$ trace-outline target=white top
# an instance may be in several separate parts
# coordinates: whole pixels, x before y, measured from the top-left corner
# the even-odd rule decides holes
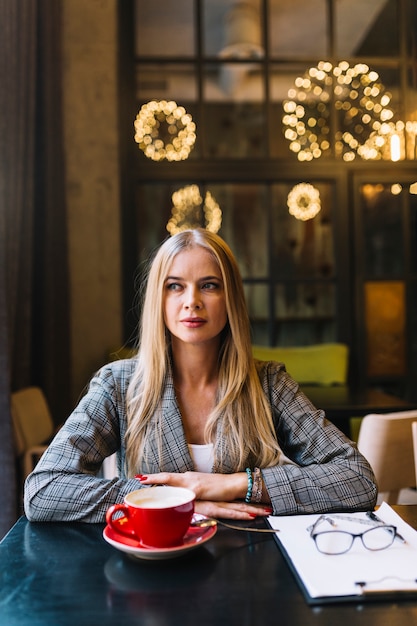
[[[194,465],[196,471],[207,473],[211,473],[212,471],[214,459],[213,448],[213,444],[206,444],[202,445],[192,444],[188,444],[191,457],[193,461]]]

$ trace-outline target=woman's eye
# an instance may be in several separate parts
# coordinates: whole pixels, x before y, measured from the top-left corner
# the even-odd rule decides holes
[[[218,284],[213,282],[207,282],[202,285],[202,288],[206,290],[214,290],[218,288]]]
[[[177,283],[168,283],[167,285],[167,289],[172,291],[176,291],[176,290],[180,289],[180,285]]]

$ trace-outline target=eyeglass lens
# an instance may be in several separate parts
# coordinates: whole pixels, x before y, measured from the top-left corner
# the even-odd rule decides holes
[[[377,526],[366,531],[360,534],[352,534],[345,531],[339,531],[335,530],[320,532],[314,535],[314,539],[318,550],[325,554],[342,554],[350,550],[355,539],[360,537],[365,548],[369,550],[380,550],[388,548],[393,542],[395,538],[395,528],[391,526]]]

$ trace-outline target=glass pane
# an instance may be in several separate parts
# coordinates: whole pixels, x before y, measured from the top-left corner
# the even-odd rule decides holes
[[[259,345],[268,345],[269,341],[269,335],[268,331],[269,325],[268,321],[269,317],[268,290],[267,285],[261,284],[245,284],[244,286],[247,305],[251,324],[252,336],[252,343]]]
[[[410,240],[411,260],[411,271],[415,278],[417,278],[417,180],[411,188],[412,190],[415,189],[415,192],[409,194],[410,216],[411,242]]]
[[[265,125],[264,92],[264,76],[261,70],[261,65],[254,63],[223,63],[207,64],[204,69],[204,98],[207,103],[204,116],[205,148],[207,156],[221,158],[254,158],[266,156],[267,147],[265,139],[266,130]]]
[[[324,326],[317,324],[313,321],[309,322],[301,321],[296,323],[290,322],[285,322],[277,321],[277,330],[274,345],[281,346],[303,346],[337,341],[334,321],[329,323]]]
[[[276,309],[277,317],[281,320],[289,320],[313,318],[316,320],[328,321],[333,319],[335,312],[334,285],[329,284],[312,282],[310,283],[288,283],[277,285],[276,290]]]
[[[406,149],[406,158],[412,160],[417,159],[417,65],[415,65],[407,72],[408,80],[408,85],[406,101],[404,104],[405,111],[404,115],[404,119],[406,123],[405,133]]]
[[[278,102],[271,102],[271,114],[270,125],[271,131],[269,137],[269,143],[271,156],[276,158],[293,159],[297,159],[297,153],[290,149],[290,141],[287,140],[285,136],[286,129],[282,123],[283,115],[282,100]],[[328,151],[323,153],[323,159],[331,151]],[[281,94],[276,96],[281,98]],[[275,97],[275,91],[272,95]],[[284,100],[286,97],[285,93]]]
[[[380,184],[365,184],[361,186],[361,208],[363,219],[364,244],[363,254],[365,266],[365,273],[369,278],[394,277],[401,275],[404,270],[404,250],[402,234],[403,228],[402,224],[401,195],[393,195],[391,185],[385,185]]]
[[[136,226],[138,258],[139,263],[147,259],[152,252],[168,235],[166,227],[171,216],[172,194],[182,183],[173,183],[163,184],[159,182],[155,184],[142,184],[137,186],[136,193]]]
[[[326,278],[333,277],[336,271],[335,264],[332,216],[332,185],[318,182],[313,185],[293,186],[286,184],[273,185],[272,190],[273,205],[272,222],[273,251],[272,260],[272,274],[274,279],[282,279],[291,280],[303,278]],[[288,201],[291,205],[291,211],[300,207],[304,210],[317,204],[319,211],[315,217],[305,220],[296,218],[290,212]]]
[[[405,286],[403,282],[397,281],[369,282],[364,284],[365,294],[365,311],[367,370],[367,376],[400,376],[405,374],[406,368],[406,339],[405,335],[406,321],[405,296]]]
[[[249,158],[253,159],[265,156],[266,148],[266,143],[263,139],[265,134],[265,120],[263,106],[255,103],[247,102],[238,105],[230,104],[210,104],[205,107],[204,128],[204,145],[207,156],[219,158]]]
[[[282,0],[270,0],[269,36],[271,56],[283,58],[315,58],[326,57],[329,53],[328,32],[326,22],[326,0],[291,0],[291,2],[282,2]]]
[[[195,38],[194,29],[194,0],[164,0],[163,4],[155,2],[135,0],[135,26],[136,56],[175,57],[194,56],[195,52],[194,47]]]
[[[267,238],[266,190],[264,186],[253,184],[232,184],[218,185],[212,184],[208,187],[222,209],[222,225],[219,234],[227,241],[235,255],[243,278],[265,278],[267,274],[267,248],[266,244]]]
[[[247,63],[220,62],[205,65],[204,82],[204,100],[211,102],[240,102],[244,103],[251,102],[262,103],[265,97],[264,80],[261,63],[253,62]]]
[[[236,2],[236,0],[203,0],[203,27],[204,55],[209,56],[219,56],[223,58],[257,58],[263,55],[261,32],[261,0],[251,0],[251,2]]]
[[[314,186],[310,184],[297,185],[281,184],[272,186],[273,205],[272,220],[272,276],[277,282],[275,293],[276,345],[306,345],[328,341],[334,341],[336,336],[336,291],[334,283],[322,281],[336,275],[336,265],[333,240],[332,211],[332,185],[315,182]],[[302,219],[305,211],[313,208],[318,209],[318,213],[309,219]],[[290,207],[298,216],[290,215]]]
[[[137,91],[137,98],[139,102],[144,102],[155,99],[164,100],[169,100],[173,99],[180,103],[197,101],[197,86],[196,82],[195,69],[192,64],[162,63],[158,64],[139,64],[137,67],[136,79]]]
[[[137,187],[136,198],[136,210],[137,248],[139,252],[139,262],[147,259],[149,255],[166,237],[186,228],[200,227],[207,228],[217,233],[221,227],[221,209],[210,187],[205,188],[189,182],[177,181],[173,183],[166,183],[142,184]]]
[[[382,56],[390,57],[399,53],[397,4],[397,0],[339,0],[334,3],[335,9],[335,26],[336,54],[344,57],[355,56],[359,57]]]
[[[407,51],[409,55],[416,59],[417,39],[417,31],[415,26],[417,22],[417,3],[413,0],[405,0],[405,9],[407,17],[406,29],[407,47]]]
[[[396,68],[388,68],[375,64],[369,69],[376,71],[379,77],[379,81],[381,85],[381,93],[385,94],[390,97],[390,101],[386,108],[391,110],[393,113],[392,121],[396,121],[400,119],[404,120],[404,103],[402,98],[401,83],[401,77],[400,70]],[[379,118],[378,113],[374,111],[375,120]]]

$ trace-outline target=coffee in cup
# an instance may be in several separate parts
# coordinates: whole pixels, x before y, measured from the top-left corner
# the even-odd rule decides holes
[[[189,489],[180,487],[158,486],[150,488],[141,488],[126,495],[123,504],[116,504],[110,507],[106,514],[106,522],[117,532],[139,540],[148,547],[161,548],[171,547],[180,545],[189,527],[194,511],[195,493]],[[115,512],[121,512],[125,515],[123,519],[114,519]]]

